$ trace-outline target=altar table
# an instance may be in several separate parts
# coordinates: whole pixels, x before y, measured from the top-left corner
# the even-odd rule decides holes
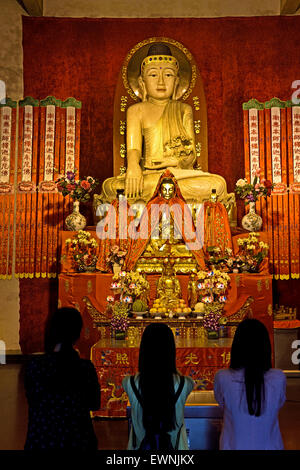
[[[106,298],[113,293],[110,288],[112,275],[98,272],[93,273],[61,273],[59,276],[59,306],[71,306],[76,308],[82,313],[84,328],[78,344],[78,348],[82,356],[89,359],[91,346],[98,341],[102,333],[98,329],[88,310],[86,300],[88,299],[98,312],[104,312],[107,303]],[[231,281],[229,286],[228,299],[225,305],[224,313],[230,320],[231,315],[238,311],[249,296],[253,297],[253,302],[251,306],[253,317],[257,318],[263,322],[267,328],[273,345],[273,322],[272,299],[272,276],[268,274],[256,274],[243,273],[239,274],[230,274]],[[156,282],[160,275],[147,275],[150,286],[150,307],[155,297],[156,289]],[[182,295],[183,299],[187,302],[187,290],[188,276],[184,275],[177,275],[181,285]]]
[[[61,242],[63,259],[61,273],[59,277],[59,306],[71,306],[76,308],[81,312],[83,320],[83,329],[82,334],[77,344],[81,357],[91,358],[96,368],[101,386],[101,409],[93,415],[104,417],[126,417],[127,397],[121,385],[123,377],[129,374],[133,374],[137,371],[139,344],[132,345],[129,341],[121,342],[111,339],[109,328],[100,327],[91,314],[88,304],[100,318],[105,311],[108,296],[112,294],[111,288],[112,274],[97,271],[92,273],[76,273],[72,268],[70,260],[64,248],[66,237],[72,237],[73,232],[61,232]],[[217,370],[228,366],[230,349],[232,338],[206,341],[202,338],[177,338],[177,366],[180,372],[193,378],[196,384],[196,389],[211,390],[213,386],[213,379]],[[238,315],[249,296],[254,300],[251,306],[252,316],[263,322],[267,328],[270,336],[273,351],[274,351],[272,281],[272,277],[269,273],[267,260],[265,260],[258,274],[242,273],[232,273],[224,313],[230,321]],[[160,275],[151,274],[147,276],[150,286],[150,298],[149,307],[151,307],[156,295],[156,284]],[[178,274],[178,278],[181,286],[182,298],[187,302],[187,287],[189,276]],[[237,252],[237,239],[248,235],[248,233],[233,237],[233,249]],[[262,233],[261,240],[266,241],[266,234]],[[96,234],[91,230],[92,236]]]
[[[128,398],[122,387],[122,380],[127,375],[132,375],[137,372],[139,349],[139,342],[122,341],[111,339],[100,339],[91,349],[91,359],[96,369],[101,387],[101,408],[97,411],[92,413],[93,417],[126,417],[126,409]],[[224,338],[216,340],[209,340],[205,338],[198,339],[176,338],[176,361],[178,370],[184,375],[190,376],[195,382],[195,390],[212,390],[214,377],[217,370],[228,367],[230,359],[231,338]]]

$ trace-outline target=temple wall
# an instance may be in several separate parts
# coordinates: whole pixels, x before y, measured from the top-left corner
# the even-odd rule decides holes
[[[1,0],[0,15],[0,45],[0,79],[6,84],[6,95],[15,100],[23,99],[23,60],[22,37],[22,15],[28,16],[15,0]],[[5,342],[7,350],[19,350],[19,281],[13,277],[11,280],[0,280],[0,339]]]
[[[0,15],[0,45],[0,79],[4,81],[6,85],[6,95],[15,100],[23,98],[23,60],[22,37],[22,23],[21,16],[23,15],[28,16],[15,0],[1,0]]]

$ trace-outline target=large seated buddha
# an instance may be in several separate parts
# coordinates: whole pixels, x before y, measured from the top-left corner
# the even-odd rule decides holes
[[[129,203],[140,201],[147,203],[152,196],[161,175],[168,167],[176,179],[183,196],[187,203],[199,203],[209,200],[213,189],[215,188],[218,200],[226,205],[234,203],[234,196],[227,193],[226,181],[222,176],[203,171],[198,168],[196,156],[193,110],[189,104],[176,99],[176,92],[180,77],[179,62],[172,54],[167,44],[161,43],[154,43],[149,48],[148,53],[142,61],[138,81],[142,100],[128,107],[126,119],[126,138],[127,164],[126,173],[106,179],[102,185],[101,202],[111,202],[116,196],[118,190],[124,190]]]

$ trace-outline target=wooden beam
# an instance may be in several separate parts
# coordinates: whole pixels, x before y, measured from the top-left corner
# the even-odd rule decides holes
[[[27,13],[31,16],[43,16],[43,0],[17,0],[18,2]]]
[[[300,7],[300,1],[298,0],[281,0],[281,4],[280,13],[282,15],[292,15],[296,13]]]

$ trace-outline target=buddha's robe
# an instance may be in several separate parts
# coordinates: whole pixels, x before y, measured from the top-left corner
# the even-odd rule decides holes
[[[144,144],[141,165],[143,169],[144,187],[141,199],[147,202],[152,196],[159,179],[167,167],[156,169],[156,166],[163,161],[165,156],[178,158],[178,166],[169,168],[177,180],[183,196],[187,202],[201,202],[205,200],[209,200],[212,189],[216,189],[218,200],[221,201],[227,196],[227,187],[225,179],[219,175],[192,169],[195,160],[191,163],[191,168],[181,168],[180,156],[186,156],[195,151],[193,139],[187,133],[184,123],[184,104],[178,101],[170,101],[167,105],[161,117],[156,124],[148,128],[143,129]],[[118,176],[105,180],[102,187],[102,196],[104,200],[110,201],[115,198],[117,189],[124,189],[125,185],[125,175]]]

